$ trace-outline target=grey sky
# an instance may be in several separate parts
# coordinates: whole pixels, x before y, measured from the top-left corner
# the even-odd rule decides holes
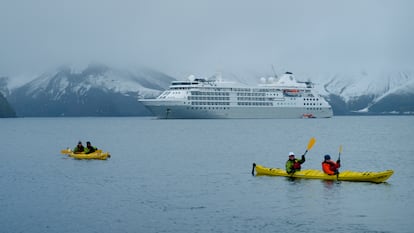
[[[91,62],[101,62],[112,65],[146,65],[175,76],[186,75],[190,73],[206,75],[223,70],[237,73],[244,71],[271,72],[271,64],[280,69],[303,72],[320,70],[375,69],[412,69],[414,62],[414,1],[390,0],[349,0],[345,1],[325,0],[260,0],[254,1],[244,0],[150,0],[146,1],[134,0],[0,0],[0,75],[16,75],[21,73],[43,71],[54,66],[66,63],[77,65],[82,65]]]

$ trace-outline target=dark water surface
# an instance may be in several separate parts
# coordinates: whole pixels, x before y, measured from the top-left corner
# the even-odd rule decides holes
[[[414,117],[404,116],[371,117],[335,117],[331,119],[253,120],[156,120],[149,118],[34,118],[0,119],[0,230],[5,233],[27,232],[40,233],[57,232],[61,233],[120,232],[276,232],[413,232],[411,222],[414,217]],[[324,154],[329,153],[333,158],[337,158],[339,145],[343,145],[342,170],[368,171],[395,170],[394,174],[387,183],[379,184],[344,182],[338,183],[315,180],[289,180],[279,177],[255,177],[250,174],[252,162],[272,167],[283,167],[289,151],[294,151],[298,156],[304,152],[310,137],[315,137],[317,142],[308,154],[304,168],[319,169]],[[75,160],[60,154],[61,149],[75,146],[78,140],[89,141],[103,150],[111,152],[112,156],[108,161]]]

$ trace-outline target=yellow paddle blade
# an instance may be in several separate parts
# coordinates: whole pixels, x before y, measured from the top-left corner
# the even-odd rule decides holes
[[[307,150],[310,150],[313,146],[315,144],[316,140],[314,137],[312,137],[309,142],[307,148]]]
[[[339,154],[343,153],[342,152],[342,148],[343,150],[342,145],[340,145],[339,150]]]
[[[72,151],[69,149],[65,149],[60,151],[62,152],[60,153],[65,154],[70,154]]]

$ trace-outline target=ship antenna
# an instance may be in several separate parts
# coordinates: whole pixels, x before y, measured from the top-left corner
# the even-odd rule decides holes
[[[272,68],[274,76],[276,79],[278,78],[275,71],[273,64],[272,63]]]

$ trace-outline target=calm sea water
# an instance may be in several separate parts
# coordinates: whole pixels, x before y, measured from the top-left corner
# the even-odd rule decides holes
[[[330,119],[238,120],[157,120],[150,118],[37,118],[0,119],[0,232],[11,233],[21,232],[40,233],[57,232],[61,233],[120,232],[284,232],[412,232],[412,220],[414,216],[414,116],[397,116],[373,117],[335,117]],[[315,137],[317,142],[307,155],[307,160],[303,167],[319,169],[324,154],[329,154],[336,159],[339,146],[343,145],[342,170],[373,171],[392,169],[396,172],[387,182],[382,184],[343,182],[338,183],[315,180],[289,180],[279,177],[255,177],[251,175],[252,162],[272,167],[283,167],[290,150],[299,155],[304,152],[310,137]],[[96,146],[111,153],[112,157],[106,161],[89,161],[72,159],[60,154],[61,149],[75,146],[78,140],[91,141]]]

